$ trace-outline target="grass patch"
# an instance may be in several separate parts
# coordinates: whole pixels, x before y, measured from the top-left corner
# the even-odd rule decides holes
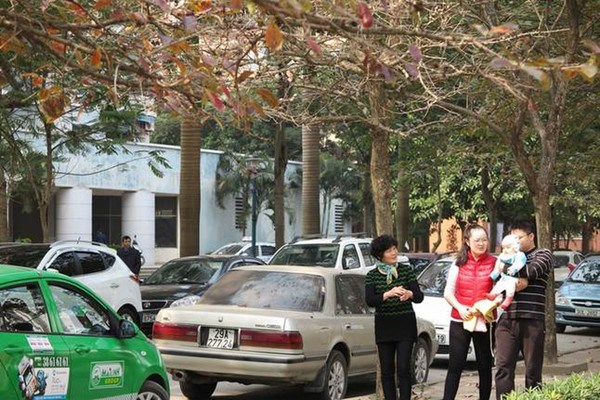
[[[504,396],[502,400],[596,400],[600,399],[600,373],[594,374],[572,374],[567,378],[544,383],[541,388],[518,391],[514,391]]]

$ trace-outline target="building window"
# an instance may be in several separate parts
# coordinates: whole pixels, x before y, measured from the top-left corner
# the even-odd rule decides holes
[[[121,196],[93,196],[92,201],[92,236],[93,240],[108,244],[113,244],[120,245],[122,232],[121,231]]]
[[[344,206],[342,205],[335,205],[334,208],[334,229],[335,233],[344,233]]]
[[[244,199],[240,197],[235,197],[235,228],[241,230],[245,232],[246,227],[247,223],[246,219],[244,203]]]
[[[177,197],[155,197],[155,243],[156,247],[177,247]]]

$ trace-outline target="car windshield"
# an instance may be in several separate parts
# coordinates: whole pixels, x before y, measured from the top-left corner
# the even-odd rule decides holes
[[[211,253],[211,254],[218,255],[235,255],[243,248],[245,244],[241,244],[235,243],[234,244],[230,244],[223,246],[216,250]]]
[[[37,268],[43,258],[49,250],[49,246],[18,245],[13,246],[8,246],[0,247],[0,264],[6,264],[26,267],[33,268]]]
[[[190,259],[188,260],[173,260],[168,262],[157,270],[144,281],[144,285],[158,285],[181,284],[200,284],[207,283],[210,279],[221,267],[224,262],[205,259]]]
[[[453,262],[447,260],[445,261],[437,261],[433,263],[422,272],[418,279],[419,284],[423,293],[429,295],[442,296],[446,285],[448,271]]]
[[[569,256],[565,255],[556,255],[556,254],[552,257],[554,257],[554,268],[556,268],[567,267],[569,263]]]
[[[236,305],[240,307],[257,308],[266,308],[280,310],[311,312],[320,312],[323,306],[325,291],[325,282],[323,277],[316,275],[269,271],[245,270],[232,270],[219,279],[203,296],[199,303],[217,305]]]
[[[310,266],[318,266],[331,268],[335,267],[336,262],[340,248],[339,244],[294,244],[283,247],[268,263],[272,265],[287,265]]]
[[[593,260],[586,260],[582,261],[579,265],[571,274],[568,279],[574,282],[593,283],[597,284],[600,283],[600,259],[595,259]]]

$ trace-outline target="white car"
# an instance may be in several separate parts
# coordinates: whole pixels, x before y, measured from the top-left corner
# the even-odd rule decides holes
[[[33,243],[17,243],[0,245],[0,263],[39,269],[40,270],[55,270],[66,275],[71,276],[87,285],[116,310],[121,315],[127,319],[139,324],[142,307],[140,287],[137,278],[117,255],[115,250],[101,243],[93,242],[63,240],[51,244]]]
[[[454,261],[454,257],[446,257],[436,261],[425,268],[418,278],[419,284],[424,295],[424,299],[422,303],[414,303],[413,306],[417,315],[418,316],[433,323],[439,344],[438,352],[434,355],[436,359],[447,359],[449,355],[449,334],[451,307],[444,298],[444,290],[446,285],[448,270]],[[475,354],[472,341],[468,351],[467,361],[475,361]]]
[[[212,255],[235,255],[254,256],[266,262],[268,262],[277,249],[274,243],[266,242],[256,242],[257,252],[256,256],[253,254],[251,241],[243,240],[245,241],[230,243],[225,245],[210,253]]]
[[[576,266],[585,258],[582,254],[576,251],[568,250],[553,250],[554,262],[554,272],[555,282],[559,283],[558,287]]]
[[[326,238],[321,237],[317,238],[297,238],[280,248],[270,260],[268,264],[277,265],[317,266],[341,270],[346,270],[365,274],[376,265],[376,260],[370,253],[372,239],[356,237],[349,235],[337,235],[339,236]]]

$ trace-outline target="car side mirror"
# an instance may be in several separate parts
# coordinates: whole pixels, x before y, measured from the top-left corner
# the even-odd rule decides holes
[[[136,333],[136,328],[134,323],[128,320],[123,319],[119,321],[118,333],[117,337],[124,339],[133,337]]]

